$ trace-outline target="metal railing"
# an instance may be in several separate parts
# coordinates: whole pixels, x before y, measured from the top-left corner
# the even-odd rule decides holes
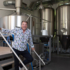
[[[3,69],[0,64],[0,70],[4,70]]]
[[[33,50],[34,52],[43,64],[45,65],[45,63],[38,54],[35,50]],[[31,45],[29,44],[28,42],[29,46]]]
[[[7,44],[14,54],[23,66],[25,69],[26,70],[28,70],[26,66],[24,64],[19,57],[15,52],[11,46],[6,39],[2,33],[0,31],[0,34]],[[33,50],[34,52],[43,64],[45,65],[45,63],[37,53],[35,50]],[[31,45],[29,44],[28,42],[29,46]]]
[[[24,64],[19,57],[15,52],[11,46],[6,39],[2,33],[0,31],[0,34],[7,44],[14,54],[23,66],[25,69],[26,70],[28,70],[26,66]]]

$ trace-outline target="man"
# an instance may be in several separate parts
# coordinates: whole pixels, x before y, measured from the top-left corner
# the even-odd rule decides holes
[[[27,46],[27,44],[28,40],[31,46],[32,50],[35,50],[34,47],[32,40],[31,32],[27,27],[27,22],[26,21],[22,21],[21,26],[21,28],[16,28],[12,30],[8,30],[6,29],[0,28],[1,31],[2,29],[2,32],[7,33],[14,34],[14,41],[12,46],[14,50],[17,54],[18,56],[21,55],[25,58],[26,58],[23,62],[25,65],[33,61],[33,59],[29,52],[26,50]],[[15,70],[19,70],[19,67],[23,68],[22,67],[22,66],[19,62],[15,55],[14,56],[15,66]]]

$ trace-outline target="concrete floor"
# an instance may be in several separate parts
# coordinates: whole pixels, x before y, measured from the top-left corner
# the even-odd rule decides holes
[[[42,68],[42,70],[70,70],[70,57],[65,56],[61,57],[63,56],[52,56],[52,60],[49,64]]]

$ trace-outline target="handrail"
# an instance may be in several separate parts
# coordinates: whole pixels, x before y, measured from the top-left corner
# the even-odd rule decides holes
[[[23,66],[25,69],[25,70],[29,70],[27,68],[18,56],[12,48],[11,46],[7,41],[3,34],[0,32],[0,33],[2,37],[5,41],[9,47],[15,55],[20,62]]]
[[[34,52],[44,65],[45,65],[45,63],[35,50],[33,50]],[[31,45],[29,44],[28,42],[29,46]]]
[[[7,10],[12,11],[16,11],[16,9],[4,8],[0,8],[0,10]]]
[[[4,70],[3,69],[0,64],[0,70]]]

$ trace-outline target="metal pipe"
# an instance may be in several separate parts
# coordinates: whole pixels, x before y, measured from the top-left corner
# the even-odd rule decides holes
[[[30,14],[29,18],[30,16],[30,28],[32,35],[33,33],[33,29],[32,18]]]
[[[51,38],[50,36],[48,44],[49,46],[49,63],[51,60]]]
[[[20,15],[20,11],[21,3],[22,0],[15,0],[15,4],[16,10],[17,15]]]
[[[20,8],[17,7],[16,10],[17,15],[20,15]]]
[[[7,10],[12,11],[16,11],[16,9],[4,8],[0,8],[0,10]]]
[[[17,0],[13,1],[9,0],[7,1],[5,1],[3,2],[4,6],[13,5],[15,5],[16,9],[17,16],[18,14],[19,16],[21,11],[20,10],[21,4],[21,0]]]
[[[24,64],[15,52],[12,48],[10,44],[8,43],[6,39],[1,32],[0,33],[2,37],[10,48],[17,58],[23,66],[25,69],[26,70],[28,70]]]
[[[39,70],[41,70],[41,61],[39,59]]]
[[[3,2],[4,6],[13,5],[15,5],[15,1],[13,0],[7,0],[9,1],[5,1]]]
[[[30,17],[34,17],[39,19],[39,17],[32,15],[24,13],[26,15]],[[40,20],[43,20],[47,22],[50,23],[50,21],[43,19]]]
[[[25,20],[28,21],[28,19],[31,17],[29,17]]]
[[[44,65],[45,65],[45,63],[38,54],[35,50],[33,50],[34,52]],[[30,45],[28,46],[31,46],[28,42],[26,42]]]
[[[59,37],[57,35],[57,54],[59,54]]]

